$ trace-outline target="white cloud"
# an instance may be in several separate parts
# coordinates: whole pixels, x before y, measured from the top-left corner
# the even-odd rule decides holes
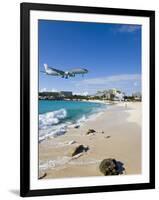
[[[138,83],[137,82],[133,82],[135,83],[132,85],[137,86],[138,86]]]
[[[53,89],[52,87],[51,92],[57,92],[57,91],[54,87]]]
[[[43,88],[39,90],[41,91],[39,92],[56,92],[58,91],[54,88],[51,89]]]
[[[104,77],[100,77],[96,78],[86,79],[82,81],[77,83],[79,85],[83,84],[86,85],[84,84],[89,85],[102,85],[110,83],[114,82],[113,83],[117,82],[126,81],[140,81],[141,79],[141,75],[139,74],[120,74],[122,75],[117,75]]]
[[[48,90],[46,88],[42,88],[41,90],[40,88],[40,92],[46,92]]]
[[[108,89],[115,88],[120,90],[126,93],[126,94],[130,94],[133,92],[138,90],[139,92],[141,89],[141,74],[121,74],[119,75],[109,76],[94,78],[85,79],[83,80],[74,82],[75,87],[78,88],[78,89],[81,94],[84,87],[89,94],[94,94],[98,91],[106,90]]]
[[[123,25],[119,26],[119,27],[117,31],[122,32],[130,32],[128,33],[134,32],[140,29],[140,26],[138,25]]]

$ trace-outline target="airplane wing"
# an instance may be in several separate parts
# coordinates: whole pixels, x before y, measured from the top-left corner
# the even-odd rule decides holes
[[[83,68],[75,68],[68,71],[70,74],[81,74],[88,73],[88,70]]]
[[[53,68],[49,68],[53,71],[54,71],[60,75],[64,75],[66,73],[64,71]]]

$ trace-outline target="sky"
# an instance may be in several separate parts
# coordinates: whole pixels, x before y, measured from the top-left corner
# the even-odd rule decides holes
[[[110,24],[104,23],[82,22],[55,21],[53,20],[39,20],[38,25],[39,45],[39,91],[71,91],[75,94],[81,94],[85,95],[90,94],[94,94],[98,91],[114,88],[121,90],[130,96],[134,92],[141,92],[141,25]],[[41,73],[40,71],[44,71],[43,63],[47,63],[51,67],[65,71],[74,68],[79,67],[88,69],[89,72],[83,76],[79,75],[66,79],[59,77],[51,76]]]

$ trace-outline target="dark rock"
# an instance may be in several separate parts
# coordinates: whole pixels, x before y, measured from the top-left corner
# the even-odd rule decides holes
[[[97,132],[93,129],[89,129],[86,134],[88,135],[92,133]]]
[[[76,129],[80,127],[80,125],[75,125],[74,128],[76,128]]]
[[[70,154],[72,157],[80,153],[88,151],[89,147],[87,146],[81,145],[77,145],[79,146],[75,146],[71,151]]]
[[[104,159],[100,164],[99,168],[100,170],[105,176],[110,175],[118,175],[123,174],[123,173],[125,170],[126,169],[122,166],[125,164],[121,163],[123,162],[117,161],[114,159],[110,158],[108,159]]]

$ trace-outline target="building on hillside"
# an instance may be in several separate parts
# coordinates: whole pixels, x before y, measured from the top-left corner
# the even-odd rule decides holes
[[[117,100],[121,101],[124,100],[124,93],[117,89],[114,88],[112,89],[100,91],[99,90],[96,94],[97,97],[100,97],[107,100]]]

